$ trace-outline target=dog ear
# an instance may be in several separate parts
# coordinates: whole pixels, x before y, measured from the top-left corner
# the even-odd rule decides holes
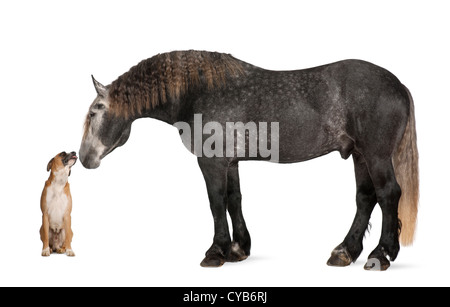
[[[54,158],[52,158],[49,162],[47,166],[47,172],[50,171],[52,164],[54,160]]]

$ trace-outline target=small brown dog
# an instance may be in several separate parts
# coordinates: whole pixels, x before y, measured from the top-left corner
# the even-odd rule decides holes
[[[64,253],[68,256],[75,256],[71,247],[71,243],[73,235],[71,228],[71,222],[72,200],[68,181],[71,171],[71,167],[75,164],[77,157],[75,152],[67,153],[62,151],[48,162],[47,171],[51,171],[49,178],[45,183],[41,198],[42,222],[42,226],[40,230],[41,239],[43,243],[42,256],[50,256],[51,252]]]

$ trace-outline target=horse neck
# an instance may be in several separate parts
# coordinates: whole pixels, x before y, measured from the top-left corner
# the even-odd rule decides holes
[[[151,118],[159,120],[167,123],[171,125],[178,121],[179,109],[179,102],[166,102],[166,103],[159,105],[151,110],[147,110],[140,116],[137,118]]]

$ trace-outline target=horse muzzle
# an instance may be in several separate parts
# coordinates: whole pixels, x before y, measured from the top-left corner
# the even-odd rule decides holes
[[[99,167],[101,162],[100,156],[98,154],[96,150],[92,149],[87,149],[82,145],[79,151],[79,159],[81,163],[85,168],[90,169],[94,169]]]

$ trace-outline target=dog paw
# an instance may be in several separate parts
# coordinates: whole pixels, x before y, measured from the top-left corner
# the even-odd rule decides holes
[[[58,248],[56,251],[56,253],[60,254],[64,254],[66,252],[65,248]]]
[[[42,254],[41,255],[45,257],[50,256],[51,252],[49,247],[46,247],[48,248],[45,248],[42,250]]]
[[[75,254],[73,250],[71,249],[67,249],[66,251],[66,255],[71,257],[75,256]]]

